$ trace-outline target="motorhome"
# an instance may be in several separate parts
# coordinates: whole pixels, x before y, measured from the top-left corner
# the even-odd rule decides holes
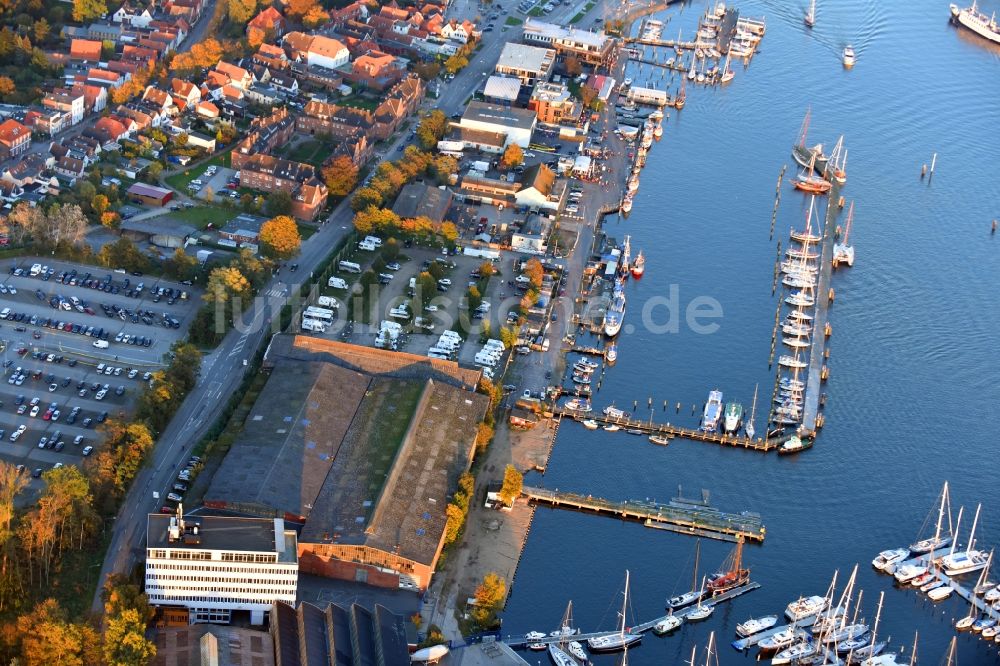
[[[356,263],[348,261],[340,261],[338,264],[338,269],[343,272],[356,273],[360,273],[361,269],[360,265]]]

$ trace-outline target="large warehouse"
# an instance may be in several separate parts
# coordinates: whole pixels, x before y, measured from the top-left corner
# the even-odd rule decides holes
[[[300,571],[387,587],[427,588],[443,544],[447,503],[460,475],[471,466],[476,429],[488,406],[488,398],[474,391],[481,372],[460,368],[456,363],[302,336],[276,336],[264,362],[272,372],[246,423],[243,433],[230,450],[206,495],[205,506],[251,515],[281,518],[302,523],[298,547]]]
[[[164,206],[171,200],[174,194],[172,190],[167,189],[143,183],[136,182],[129,187],[126,193],[131,200],[137,203],[153,206]]]
[[[515,143],[524,148],[528,148],[536,122],[536,113],[527,109],[515,108],[475,101],[469,103],[458,125],[463,128],[505,134],[505,146]]]

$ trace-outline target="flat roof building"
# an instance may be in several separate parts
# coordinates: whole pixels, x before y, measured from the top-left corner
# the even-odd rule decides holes
[[[484,88],[483,96],[489,101],[504,104],[511,104],[516,102],[520,93],[521,81],[517,78],[513,76],[503,76],[493,75],[488,78]]]
[[[515,143],[524,149],[529,146],[536,123],[536,113],[527,109],[514,108],[474,101],[467,106],[459,125],[464,128],[489,132],[502,133],[506,135],[505,146]]]
[[[403,219],[410,219],[420,217],[425,217],[438,224],[444,221],[453,200],[453,194],[449,189],[430,186],[424,183],[409,183],[401,190],[391,210]]]
[[[251,624],[263,624],[265,614],[276,601],[295,602],[299,567],[296,532],[286,528],[283,519],[243,518],[200,516],[196,519],[184,519],[179,506],[177,515],[148,514],[145,574],[145,590],[151,606],[165,608],[186,608],[191,623],[229,623],[233,611],[249,612]]]
[[[612,40],[602,31],[593,32],[536,20],[532,18],[526,18],[523,29],[523,38],[526,42],[548,46],[556,50],[560,57],[575,56],[587,64],[598,65],[606,62],[611,52]]]
[[[497,73],[518,78],[523,85],[532,86],[538,80],[548,80],[552,71],[556,56],[556,51],[552,49],[511,42],[507,42],[504,47],[498,59],[495,69]]]

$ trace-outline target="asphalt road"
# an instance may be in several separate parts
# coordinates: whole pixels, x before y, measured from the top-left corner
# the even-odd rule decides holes
[[[287,300],[286,293],[293,293],[351,228],[353,214],[346,199],[330,215],[317,233],[304,242],[297,262],[300,268],[294,273],[284,269],[267,285],[261,289],[260,296],[215,351],[204,359],[200,379],[158,441],[149,461],[136,477],[117,517],[93,602],[93,611],[102,612],[100,591],[107,576],[113,572],[126,572],[144,557],[146,514],[159,511],[180,467],[185,463],[193,447],[204,435],[214,420],[219,406],[226,403],[242,380],[246,369],[243,364],[272,336],[272,323]],[[483,45],[467,67],[456,75],[455,79],[441,86],[441,96],[436,100],[426,99],[424,108],[439,108],[448,115],[463,108],[465,100],[481,87],[488,73],[492,71],[504,43],[516,36],[519,28],[511,26],[505,34],[501,29],[505,16],[500,16],[495,31],[484,33]],[[401,154],[399,148],[408,142],[410,133],[400,133],[382,153],[384,159],[393,159]],[[549,19],[553,21],[566,20],[572,7],[562,7]],[[464,9],[479,13],[471,3],[461,3]],[[184,46],[189,47],[196,39],[189,38]],[[453,7],[454,13],[460,15],[461,9]],[[153,492],[159,493],[161,499],[154,499]]]

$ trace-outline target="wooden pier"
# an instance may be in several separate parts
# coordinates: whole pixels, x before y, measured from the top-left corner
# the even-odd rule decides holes
[[[829,294],[833,267],[832,262],[836,223],[839,210],[838,205],[840,185],[834,180],[833,185],[829,193],[826,216],[821,243],[815,313],[813,324],[813,334],[802,413],[803,418],[801,428],[804,433],[813,436],[816,432],[822,392],[823,371],[826,360],[825,354],[826,338],[825,332],[828,321],[830,301]]]
[[[679,438],[749,449],[765,452],[775,450],[784,442],[786,438],[750,438],[744,435],[727,434],[677,426],[667,423],[659,423],[649,420],[639,420],[628,417],[614,418],[598,413],[586,413],[564,408],[553,408],[553,413],[578,420],[592,420],[603,425],[618,425],[624,431],[632,430],[645,435],[657,435],[669,438]]]
[[[602,514],[641,522],[651,527],[656,527],[684,534],[734,542],[741,538],[747,541],[762,542],[767,532],[758,513],[744,512],[737,514],[724,513],[702,501],[675,498],[666,504],[644,501],[631,500],[617,502],[599,497],[526,486],[522,490],[522,495],[531,502],[557,507]]]
[[[701,605],[712,607],[759,588],[760,584],[756,582],[748,582],[747,584],[717,595],[704,599]],[[532,644],[548,645],[550,643],[558,643],[572,640],[584,642],[590,638],[594,638],[613,635],[618,631],[604,631],[606,632],[581,633],[569,637],[563,636],[549,636],[533,641]],[[654,619],[629,627],[628,631],[632,633],[644,633],[650,630],[667,616],[661,616]],[[526,648],[528,643],[523,637],[510,636],[504,643],[513,648]],[[673,615],[680,618],[685,618],[697,608],[697,603],[674,612]]]

